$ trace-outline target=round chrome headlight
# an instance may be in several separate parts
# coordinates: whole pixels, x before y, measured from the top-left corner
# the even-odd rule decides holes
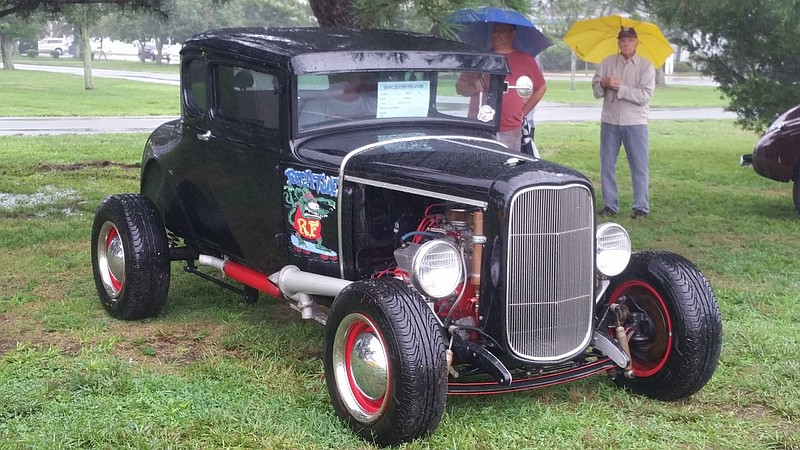
[[[462,279],[463,269],[463,263],[459,253],[455,246],[447,241],[434,240],[422,244],[414,256],[411,268],[412,282],[417,289],[426,296],[437,298],[443,298],[453,293]]]
[[[605,276],[609,277],[617,275],[623,271],[627,266],[629,262],[631,253],[631,245],[630,238],[626,230],[618,224],[612,223],[604,223],[597,227],[596,236],[596,260],[597,270]]]

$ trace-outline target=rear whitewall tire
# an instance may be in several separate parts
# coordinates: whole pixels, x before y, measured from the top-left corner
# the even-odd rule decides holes
[[[102,305],[112,317],[125,320],[136,320],[157,316],[165,306],[170,279],[170,264],[169,249],[164,226],[160,216],[155,207],[147,197],[137,194],[123,194],[108,196],[100,205],[95,215],[91,240],[92,266],[96,289]]]

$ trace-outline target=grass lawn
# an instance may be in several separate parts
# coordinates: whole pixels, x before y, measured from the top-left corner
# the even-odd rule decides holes
[[[652,108],[693,108],[716,107],[721,108],[727,105],[727,101],[722,96],[721,92],[714,87],[676,84],[662,86],[657,86],[650,103]],[[547,90],[542,101],[580,105],[592,105],[602,107],[602,99],[594,99],[590,81],[576,81],[574,89],[570,89],[570,81],[561,79],[547,81]]]
[[[0,103],[0,117],[63,116],[126,116],[149,115],[180,115],[179,86],[162,84],[139,82],[111,78],[93,77],[97,89],[85,90],[83,76],[24,70],[0,70],[0,92],[2,96]]]
[[[89,237],[93,211],[107,194],[136,191],[144,134],[2,138],[0,145],[0,313],[0,449],[133,448],[373,448],[353,435],[335,418],[325,386],[321,360],[323,326],[305,321],[279,302],[263,299],[253,306],[243,306],[236,295],[183,272],[175,262],[167,307],[158,318],[135,323],[113,320],[101,309],[90,269]],[[624,393],[603,376],[528,392],[484,397],[450,397],[441,426],[431,438],[401,446],[406,449],[609,448],[634,449],[767,448],[800,449],[800,368],[796,356],[800,339],[800,259],[800,235],[788,185],[766,180],[738,166],[738,154],[749,152],[757,137],[734,127],[731,121],[656,121],[651,124],[651,216],[635,222],[620,214],[618,221],[630,231],[636,249],[669,249],[690,258],[708,277],[720,301],[725,339],[720,364],[708,386],[686,401],[666,403]],[[564,124],[542,123],[537,128],[537,143],[545,158],[579,168],[597,182],[599,125],[595,123]],[[622,156],[618,172],[623,210],[631,207],[630,179]]]

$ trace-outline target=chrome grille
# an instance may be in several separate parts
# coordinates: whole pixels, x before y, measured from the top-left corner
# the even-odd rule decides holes
[[[507,271],[507,294],[506,323],[509,348],[519,357],[533,361],[549,362],[567,358],[582,350],[588,344],[591,334],[593,300],[592,296],[594,273],[594,210],[590,191],[583,185],[533,187],[518,193],[511,200],[509,219]]]

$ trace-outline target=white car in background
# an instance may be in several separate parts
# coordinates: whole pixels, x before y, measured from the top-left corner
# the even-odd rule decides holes
[[[51,54],[54,52],[60,55],[67,53],[70,46],[71,42],[65,38],[46,38],[38,41],[38,50],[39,54]]]

